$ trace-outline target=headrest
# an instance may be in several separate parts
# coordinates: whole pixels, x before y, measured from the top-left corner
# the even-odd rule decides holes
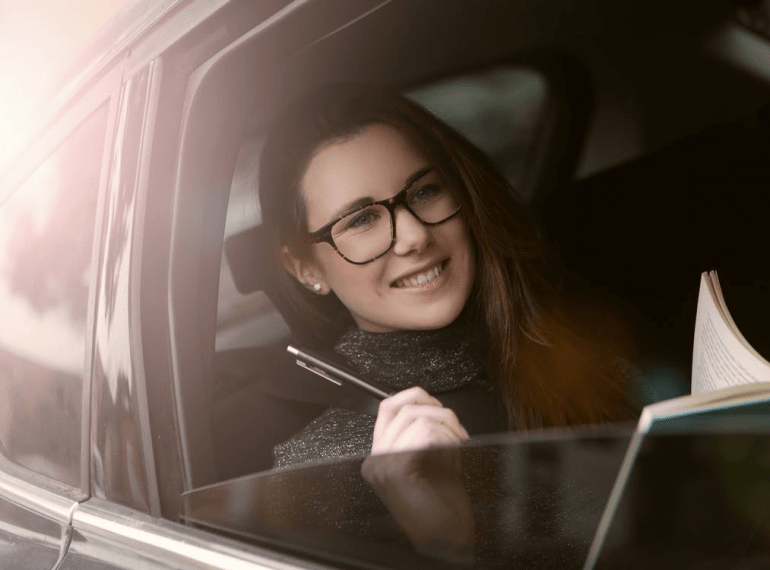
[[[237,290],[242,294],[247,294],[260,290],[271,291],[272,277],[270,254],[268,249],[264,232],[261,226],[256,226],[235,234],[226,239],[224,247],[226,258]]]

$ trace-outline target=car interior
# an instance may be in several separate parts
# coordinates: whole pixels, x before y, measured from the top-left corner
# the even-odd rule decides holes
[[[310,86],[333,81],[375,82],[399,89],[437,114],[490,154],[513,184],[562,270],[564,290],[618,309],[638,336],[645,403],[687,392],[698,279],[702,270],[717,269],[724,282],[728,306],[750,342],[766,354],[770,345],[761,304],[770,290],[760,246],[766,242],[760,198],[766,186],[770,115],[767,110],[769,79],[734,61],[769,53],[768,40],[741,25],[734,5],[721,2],[693,3],[640,2],[623,11],[610,2],[573,3],[569,15],[554,17],[549,7],[490,1],[471,11],[461,1],[371,3],[369,13],[341,4],[322,13],[316,5],[302,6],[227,47],[196,71],[187,96],[174,217],[172,256],[172,305],[177,325],[177,371],[192,488],[272,467],[272,447],[298,431],[330,405],[365,406],[358,395],[340,390],[295,366],[284,347],[304,340],[297,315],[283,302],[270,273],[261,233],[257,190],[260,150],[267,124],[283,103]],[[193,244],[185,235],[204,236]]]

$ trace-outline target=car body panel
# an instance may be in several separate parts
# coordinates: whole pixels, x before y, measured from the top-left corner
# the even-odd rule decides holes
[[[328,568],[308,561],[300,562],[294,557],[246,545],[194,529],[158,519],[99,499],[92,499],[80,505],[73,517],[73,540],[60,568],[93,568],[126,569],[187,568],[263,570],[283,570],[300,566],[314,569]]]

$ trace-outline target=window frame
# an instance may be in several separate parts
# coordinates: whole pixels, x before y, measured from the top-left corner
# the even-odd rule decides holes
[[[207,197],[222,191],[218,184],[207,185],[208,173],[200,179],[187,176],[190,148],[197,146],[189,143],[189,109],[198,92],[195,73],[211,58],[272,17],[271,9],[288,1],[280,0],[256,8],[250,0],[234,0],[223,5],[213,5],[201,2],[184,6],[136,46],[126,62],[133,74],[152,58],[159,74],[155,82],[151,113],[153,118],[146,136],[152,140],[142,158],[142,181],[138,193],[135,217],[135,283],[138,289],[141,349],[146,387],[150,429],[162,518],[178,521],[180,494],[195,481],[213,480],[213,453],[208,435],[210,422],[202,368],[199,364],[201,329],[209,325],[200,319],[199,300],[208,297],[202,291],[200,283],[210,283],[211,263],[203,263],[216,227],[208,228],[201,221],[207,210],[199,208]],[[215,163],[219,153],[191,159],[191,163],[213,164],[221,180],[228,166]],[[182,426],[191,426],[196,445],[188,445],[189,434]]]

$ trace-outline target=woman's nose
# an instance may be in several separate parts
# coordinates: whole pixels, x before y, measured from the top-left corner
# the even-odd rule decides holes
[[[424,225],[412,214],[405,207],[397,207],[394,213],[395,231],[396,238],[393,248],[395,254],[400,255],[405,255],[413,251],[421,251],[430,242],[430,228]]]

